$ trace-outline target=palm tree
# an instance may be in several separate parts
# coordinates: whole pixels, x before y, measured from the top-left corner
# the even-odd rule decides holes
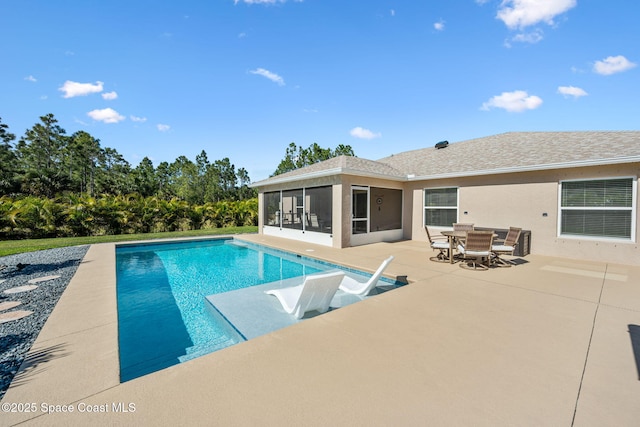
[[[6,196],[0,196],[0,238],[9,237],[13,229],[15,222],[15,216],[12,215],[13,207],[13,200]]]
[[[96,203],[94,208],[94,212],[96,227],[101,228],[101,233],[111,235],[123,234],[125,232],[128,221],[131,214],[126,208],[122,208],[123,202],[122,204],[123,197],[104,194],[96,198]]]
[[[234,202],[234,222],[236,226],[257,225],[257,209],[258,211],[257,203],[257,199],[247,199]]]
[[[188,221],[188,212],[190,208],[187,202],[173,197],[170,201],[160,200],[162,224],[164,231],[174,231],[179,230],[185,226]]]
[[[204,226],[206,215],[207,205],[205,204],[203,205],[197,205],[191,206],[187,213],[189,220],[190,228],[196,230],[200,230]]]
[[[95,197],[70,194],[61,199],[65,206],[64,213],[66,220],[64,228],[68,229],[72,236],[86,236],[99,234],[97,229],[94,215],[96,204]]]
[[[39,198],[33,196],[29,196],[15,202],[13,211],[9,214],[13,217],[13,222],[15,226],[14,230],[23,236],[29,238],[56,237],[57,227],[63,223],[61,206],[51,199]]]

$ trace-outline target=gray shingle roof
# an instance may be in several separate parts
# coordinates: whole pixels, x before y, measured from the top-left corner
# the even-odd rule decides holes
[[[263,180],[252,184],[253,187],[274,184],[281,182],[289,182],[304,179],[340,174],[347,174],[360,176],[383,177],[389,179],[405,180],[406,174],[394,168],[393,166],[357,157],[343,155],[333,158]]]
[[[610,132],[512,132],[454,143],[443,149],[427,148],[405,152],[378,160],[378,162],[389,165],[417,178],[429,179],[439,176],[460,176],[480,174],[536,170],[592,164],[604,164],[628,161],[635,156],[635,161],[640,161],[640,131],[614,131]]]
[[[432,146],[425,148],[396,154],[374,161],[354,157],[342,156],[254,183],[254,187],[282,182],[289,182],[301,179],[339,174],[385,177],[394,180],[425,179],[537,170],[640,161],[640,131],[584,131],[582,132],[511,132],[449,144],[447,148],[437,149]]]

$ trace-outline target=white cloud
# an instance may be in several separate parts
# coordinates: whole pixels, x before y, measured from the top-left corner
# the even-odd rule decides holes
[[[114,91],[110,92],[109,92],[102,94],[102,98],[106,100],[114,100],[118,98],[118,96],[116,92]]]
[[[381,133],[375,133],[368,129],[367,129],[360,127],[354,127],[356,128],[351,129],[349,133],[353,137],[361,139],[371,139],[378,138],[382,136]]]
[[[130,119],[131,121],[141,123],[146,122],[147,118],[134,116],[135,115],[130,115]]]
[[[166,132],[170,130],[171,127],[169,125],[165,124],[157,124],[156,128],[157,126],[158,131],[162,132]]]
[[[558,88],[558,92],[566,97],[573,96],[571,97],[577,98],[589,95],[586,91],[581,88],[570,86],[561,86],[559,87]]]
[[[512,92],[504,92],[500,95],[493,97],[482,105],[481,110],[485,110],[487,111],[493,108],[501,108],[510,112],[521,112],[527,110],[532,110],[538,108],[543,103],[542,99],[537,96],[533,95],[530,96],[526,91],[514,91]]]
[[[540,42],[543,38],[543,31],[540,29],[535,29],[534,31],[523,33],[518,34],[514,36],[505,44],[507,47],[511,47],[510,42],[528,43],[533,44]]]
[[[91,111],[87,113],[88,116],[97,121],[100,121],[106,123],[117,123],[121,121],[125,120],[125,117],[121,115],[116,111],[110,108],[106,108],[100,110],[96,109]]]
[[[263,68],[257,68],[259,69],[248,71],[252,74],[260,75],[276,83],[281,86],[282,86],[286,85],[282,77],[270,71]]]
[[[32,75],[30,75],[26,77],[25,76],[24,80],[32,82],[37,82],[37,79]]]
[[[97,93],[102,92],[103,88],[103,82],[97,81],[96,84],[86,83],[80,83],[67,80],[58,90],[66,93],[62,96],[65,98],[69,98],[79,96],[84,96],[88,95],[92,93]]]
[[[550,25],[554,24],[554,18],[563,13],[576,6],[578,0],[502,0],[497,14],[497,18],[503,21],[508,28],[513,29],[520,29],[543,22]],[[476,1],[481,4],[485,1]]]
[[[603,75],[609,75],[625,71],[635,67],[637,64],[629,61],[626,57],[620,55],[618,56],[610,56],[600,61],[596,61],[593,68],[594,72]]]
[[[392,17],[395,16],[396,12],[394,9],[391,9],[390,12],[390,14]]]
[[[439,21],[433,24],[435,30],[439,31],[443,31],[445,27],[445,21],[441,20],[439,20]]]

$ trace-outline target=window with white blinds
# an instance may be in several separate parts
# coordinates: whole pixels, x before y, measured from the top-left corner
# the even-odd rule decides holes
[[[631,239],[634,226],[635,209],[634,190],[634,178],[617,178],[611,179],[561,182],[560,219],[560,235],[568,235]]]
[[[454,187],[448,188],[424,189],[424,225],[435,226],[452,227],[452,224],[457,222],[458,206],[458,189]]]

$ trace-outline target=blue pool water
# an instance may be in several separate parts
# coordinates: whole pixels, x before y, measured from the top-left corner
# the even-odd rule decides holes
[[[253,245],[235,244],[236,240],[214,240],[118,246],[116,251],[118,320],[121,381],[126,381],[240,342],[244,339],[210,307],[204,297],[210,295],[314,273],[336,267]]]

